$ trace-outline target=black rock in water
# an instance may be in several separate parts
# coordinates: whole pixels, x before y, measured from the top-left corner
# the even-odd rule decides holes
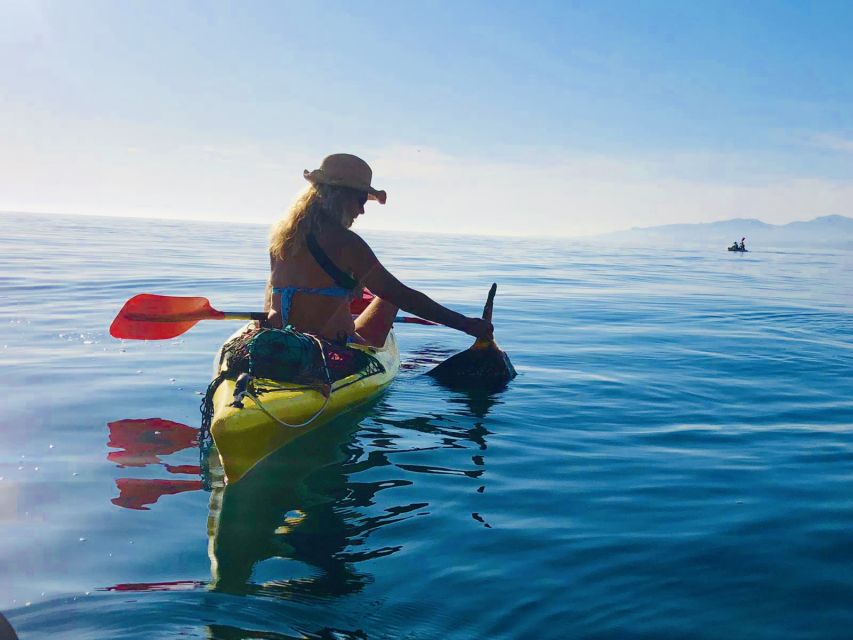
[[[443,384],[456,389],[496,390],[503,387],[517,374],[507,355],[498,346],[494,340],[476,340],[473,345],[466,350],[451,357],[427,373]],[[483,318],[491,322],[494,298],[496,293],[496,284],[492,284],[483,313]]]

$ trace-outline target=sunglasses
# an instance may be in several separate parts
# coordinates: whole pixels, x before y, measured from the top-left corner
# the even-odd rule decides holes
[[[359,205],[363,207],[366,203],[368,199],[368,193],[360,191],[355,192],[356,199]]]

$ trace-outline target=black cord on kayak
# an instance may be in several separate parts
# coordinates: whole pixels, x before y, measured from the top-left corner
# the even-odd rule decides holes
[[[199,439],[199,443],[202,444],[211,440],[210,428],[212,423],[213,415],[213,397],[217,388],[226,377],[227,371],[221,371],[211,382],[208,386],[200,405],[200,409],[202,417]]]

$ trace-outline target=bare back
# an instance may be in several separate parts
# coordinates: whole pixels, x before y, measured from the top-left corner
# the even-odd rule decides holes
[[[327,296],[301,292],[294,294],[286,322],[293,325],[298,330],[336,340],[346,336],[355,336],[355,326],[351,315],[349,298]],[[302,247],[298,252],[281,260],[271,257],[271,272],[267,295],[268,306],[278,311],[282,310],[280,296],[272,293],[271,289],[291,287],[322,289],[340,286],[317,262],[307,247]],[[346,273],[354,273],[349,256],[350,232],[334,230],[318,237],[317,242],[336,266]],[[353,294],[358,295],[359,287]]]

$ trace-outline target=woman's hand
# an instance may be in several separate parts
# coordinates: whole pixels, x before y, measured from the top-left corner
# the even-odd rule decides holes
[[[271,309],[268,313],[266,323],[267,327],[280,329],[283,328],[282,317],[280,313],[276,310]]]
[[[466,317],[464,322],[460,328],[464,332],[478,339],[489,340],[493,340],[493,331],[494,329],[492,323],[481,318]]]

